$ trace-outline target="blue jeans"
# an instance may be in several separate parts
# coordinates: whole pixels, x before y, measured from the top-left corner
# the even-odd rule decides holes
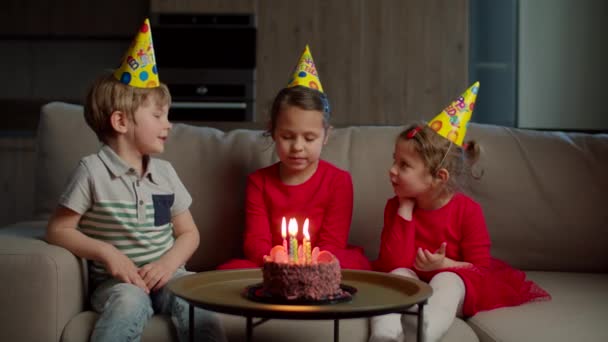
[[[188,341],[189,325],[189,304],[180,298],[175,296],[165,287],[148,295],[141,289],[134,285],[125,283],[113,278],[101,282],[95,289],[91,297],[91,303],[94,310],[100,314],[93,331],[90,340],[94,342],[101,341],[115,342],[120,341],[134,341],[139,342],[145,325],[154,313],[163,314],[169,314],[176,329],[179,341],[184,342]],[[227,341],[218,317],[214,313],[200,309],[195,309],[195,337],[203,341]],[[193,273],[181,268],[174,273],[173,279]]]

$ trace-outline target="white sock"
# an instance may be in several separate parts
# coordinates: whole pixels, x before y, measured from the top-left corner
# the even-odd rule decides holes
[[[424,309],[424,316],[423,329],[425,336],[425,341],[430,342],[435,342],[440,340],[450,327],[457,315],[461,315],[462,305],[465,295],[465,286],[461,278],[456,274],[452,272],[441,272],[434,276],[429,284],[433,289],[433,293]],[[416,341],[417,331],[417,317],[410,315],[403,315],[402,320],[404,334],[406,342]]]
[[[371,317],[370,321],[371,335],[368,342],[399,342],[403,341],[403,332],[401,322],[401,314],[388,314],[386,315]]]
[[[371,335],[368,342],[399,342],[403,341],[403,330],[401,320],[401,314],[387,314],[389,315],[376,316],[371,318],[370,321]],[[389,273],[411,278],[418,278],[414,271],[406,268],[397,268]]]

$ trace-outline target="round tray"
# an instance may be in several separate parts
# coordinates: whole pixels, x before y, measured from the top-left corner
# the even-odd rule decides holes
[[[370,271],[342,270],[342,283],[356,288],[357,292],[349,301],[330,305],[308,305],[274,304],[255,301],[244,296],[244,289],[253,284],[261,283],[263,278],[262,269],[257,269],[210,271],[189,275],[172,280],[167,286],[175,295],[185,300],[193,306],[222,313],[260,318],[299,319],[337,319],[360,318],[406,311],[413,305],[425,301],[432,293],[431,286],[421,281],[391,274]]]
[[[264,291],[262,282],[256,284],[247,286],[243,291],[243,295],[249,299],[258,302],[274,304],[301,305],[323,305],[341,303],[350,301],[357,291],[355,287],[344,284],[340,284],[340,288],[343,293],[326,298],[316,300],[303,298],[293,299],[292,300],[281,297],[276,297]]]

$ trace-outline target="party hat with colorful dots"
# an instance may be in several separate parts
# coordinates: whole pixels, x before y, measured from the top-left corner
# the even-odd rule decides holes
[[[295,68],[292,76],[286,88],[297,86],[302,86],[317,90],[323,94],[323,88],[319,79],[317,72],[316,67],[309,49],[307,44],[300,58],[298,63]]]
[[[149,20],[146,18],[144,22],[123,58],[122,57],[120,67],[114,71],[114,77],[123,83],[138,88],[154,88],[160,85],[159,80]]]
[[[476,82],[471,86],[459,97],[455,100],[433,119],[428,124],[432,129],[442,136],[453,142],[459,146],[462,146],[466,132],[467,126],[473,112],[477,95],[479,90],[480,82]]]

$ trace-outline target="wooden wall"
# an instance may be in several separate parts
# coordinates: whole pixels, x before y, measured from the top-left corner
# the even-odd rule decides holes
[[[149,0],[131,0],[125,1],[115,0],[93,1],[71,0],[2,0],[0,4],[0,35],[9,36],[42,38],[47,37],[63,38],[68,37],[90,37],[105,38],[118,36],[130,38],[137,29],[148,12]]]
[[[468,86],[468,0],[310,0],[306,1],[286,0],[151,0],[150,11],[157,13],[187,12],[208,13],[253,13],[257,15],[258,38],[256,93],[257,92],[256,121],[266,121],[269,104],[276,92],[285,85],[305,45],[309,44],[319,75],[333,107],[333,122],[338,125],[375,124],[405,124],[412,120],[430,119],[454,98],[462,93]]]
[[[212,13],[253,13],[257,15],[258,38],[257,69],[257,122],[242,124],[246,128],[259,128],[264,126],[268,106],[276,92],[285,85],[305,45],[309,43],[322,82],[333,106],[333,123],[337,126],[368,124],[404,124],[421,119],[429,120],[454,98],[467,88],[468,40],[468,0],[204,0],[150,0],[149,10],[156,13],[187,12]],[[128,36],[132,29],[123,15],[119,17],[122,26],[88,26],[79,19],[68,15],[84,5],[74,0],[48,1],[12,0],[2,5],[6,10],[0,17],[7,18],[16,13],[25,14],[25,21],[7,19],[0,24],[0,32],[6,34],[43,36],[68,35],[100,36],[109,35]],[[0,225],[30,218],[34,201],[34,135],[21,137],[5,136],[0,131],[0,186],[2,190]],[[107,16],[108,7],[104,5],[88,6],[84,17]],[[134,17],[141,11],[147,11],[148,2],[139,0],[132,5]],[[69,4],[74,11],[62,12],[55,3]],[[44,17],[48,12],[53,18],[41,23],[34,19]],[[239,128],[238,124],[226,126],[230,129]],[[57,19],[67,15],[64,21]]]

